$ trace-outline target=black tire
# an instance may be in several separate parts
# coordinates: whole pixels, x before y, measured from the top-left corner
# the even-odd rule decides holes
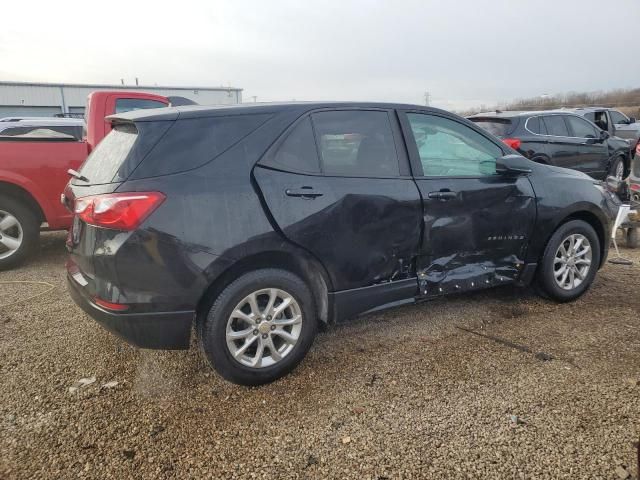
[[[289,373],[301,362],[311,346],[317,331],[317,318],[313,296],[309,289],[301,279],[288,271],[277,269],[262,269],[244,274],[225,288],[215,300],[207,315],[201,330],[200,346],[212,367],[224,378],[237,384],[251,386],[269,383]],[[301,330],[297,341],[289,353],[276,363],[267,367],[257,368],[244,365],[234,358],[227,344],[226,335],[227,323],[234,309],[244,298],[254,292],[267,288],[275,288],[283,290],[292,296],[299,305],[302,316]]]
[[[0,247],[0,270],[6,270],[17,266],[30,256],[38,245],[40,229],[40,224],[37,214],[30,208],[22,202],[8,196],[0,195],[0,222],[5,216],[5,212],[17,219],[19,225],[8,230],[9,234],[6,237],[16,237],[18,234],[16,229],[20,228],[22,232],[22,238],[19,247],[11,253],[9,249],[2,244]],[[2,237],[2,231],[0,231],[0,237]]]
[[[616,174],[617,169],[618,171],[619,165],[622,165],[622,177],[618,179],[623,180],[624,178],[624,161],[623,157],[617,156],[613,161],[609,169],[608,176],[612,176],[618,178]]]
[[[626,246],[631,249],[636,249],[639,245],[639,239],[638,228],[634,227],[632,228],[628,228],[626,232]]]
[[[560,302],[567,302],[575,300],[587,291],[592,283],[600,264],[600,242],[594,229],[587,223],[581,220],[573,220],[559,226],[548,242],[538,268],[536,276],[537,290],[541,291],[542,296]],[[570,290],[566,290],[560,287],[556,281],[554,271],[554,263],[556,254],[562,242],[572,234],[580,234],[587,238],[591,247],[591,264],[585,278],[580,285]]]

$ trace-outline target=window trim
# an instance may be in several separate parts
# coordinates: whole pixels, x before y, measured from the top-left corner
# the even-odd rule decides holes
[[[590,137],[579,137],[556,135],[549,135],[547,129],[547,134],[538,134],[531,131],[528,127],[528,122],[530,118],[538,117],[542,118],[546,116],[556,116],[569,117],[573,116],[573,114],[553,112],[555,113],[533,115],[528,117],[526,121],[524,126],[525,130],[533,135],[537,136],[558,138],[577,139],[583,140]],[[575,116],[592,125],[598,130],[603,131],[599,127],[589,120],[579,115],[575,115]],[[563,120],[567,129],[568,133],[572,133],[572,129],[564,117]],[[546,124],[545,127],[546,130]]]
[[[441,176],[425,175],[411,127],[407,114],[413,113],[438,117],[453,121],[468,127],[493,144],[500,150],[503,156],[508,153],[500,141],[497,142],[486,133],[482,128],[477,126],[469,120],[456,118],[443,112],[429,110],[409,109],[397,109],[400,120],[406,145],[408,151],[414,178],[427,179],[480,179],[497,178],[500,174],[490,175],[473,175],[459,176],[455,175],[447,176]]]
[[[339,178],[365,178],[388,179],[409,179],[413,178],[411,171],[411,163],[404,139],[401,125],[393,108],[384,108],[353,106],[342,106],[338,107],[325,107],[306,110],[293,120],[278,136],[267,150],[256,163],[257,166],[294,174],[318,177]],[[323,170],[320,151],[313,121],[311,117],[314,113],[329,112],[338,111],[374,111],[387,113],[397,158],[400,175],[385,176],[367,175],[348,175],[326,174]],[[312,127],[319,169],[319,172],[314,173],[287,167],[274,162],[273,160],[278,151],[289,135],[305,118],[309,118]]]

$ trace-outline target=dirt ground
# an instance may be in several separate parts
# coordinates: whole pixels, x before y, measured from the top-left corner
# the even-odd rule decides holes
[[[559,305],[511,287],[444,299],[370,315],[320,334],[306,360],[292,375],[262,388],[244,388],[223,381],[205,365],[196,349],[185,352],[138,351],[96,325],[67,296],[64,278],[64,233],[45,234],[41,254],[21,269],[0,273],[0,478],[269,478],[351,478],[366,479],[433,478],[637,478],[638,441],[640,436],[640,251],[621,251],[635,262],[633,266],[605,265],[591,290],[575,303]],[[79,387],[77,381],[95,376],[95,382]]]

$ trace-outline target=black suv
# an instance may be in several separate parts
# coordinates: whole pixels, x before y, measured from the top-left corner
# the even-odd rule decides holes
[[[309,350],[319,324],[338,322],[380,307],[511,283],[528,284],[533,280],[544,294],[560,301],[573,300],[586,291],[606,257],[611,219],[618,207],[600,183],[578,172],[532,163],[466,119],[439,110],[409,105],[361,103],[293,103],[218,107],[182,107],[132,112],[111,117],[114,129],[95,150],[66,189],[63,199],[76,215],[67,242],[70,255],[67,266],[70,291],[77,304],[108,329],[143,348],[188,348],[193,324],[208,359],[223,377],[243,385],[269,382],[292,370]]]
[[[507,144],[529,159],[541,163],[578,170],[598,179],[605,179],[608,175],[623,179],[629,174],[631,151],[629,142],[623,139],[611,136],[591,122],[576,114],[563,110],[531,112],[499,111],[482,113],[467,118],[501,139]]]

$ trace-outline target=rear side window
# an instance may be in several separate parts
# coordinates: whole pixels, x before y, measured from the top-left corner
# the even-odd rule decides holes
[[[306,117],[296,125],[283,142],[278,149],[276,153],[269,163],[276,168],[280,167],[286,170],[297,171],[308,173],[320,173],[320,168],[313,131],[310,118]]]
[[[542,121],[546,128],[548,135],[556,136],[569,137],[570,135],[562,115],[548,115],[548,116],[540,117]]]
[[[131,178],[143,178],[164,175],[181,172],[197,168],[207,163],[237,143],[271,118],[273,114],[245,114],[241,115],[222,116],[177,120],[147,156],[133,174]]]
[[[116,100],[115,111],[116,114],[135,110],[146,109],[160,108],[167,107],[167,104],[155,100],[143,99],[120,98]]]
[[[486,131],[496,136],[501,137],[508,136],[513,132],[514,128],[514,124],[511,119],[503,118],[470,118],[470,120],[475,123]]]
[[[312,114],[312,117],[323,173],[327,175],[346,176],[363,176],[382,177],[399,175],[399,165],[389,118],[386,111],[329,111]]]

